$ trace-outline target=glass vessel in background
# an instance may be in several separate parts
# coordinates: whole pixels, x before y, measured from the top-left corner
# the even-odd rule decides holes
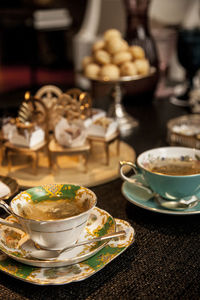
[[[156,91],[156,97],[160,98],[167,97],[172,95],[174,91],[173,87],[168,86],[167,81],[169,65],[173,53],[176,49],[176,44],[177,30],[173,28],[165,27],[160,27],[162,26],[158,27],[152,28],[152,34],[154,38],[158,54],[159,66],[160,76],[158,85]]]
[[[146,104],[152,101],[156,88],[158,81],[159,76],[158,67],[158,57],[155,42],[151,34],[149,27],[149,15],[148,13],[151,0],[124,0],[124,3],[126,15],[126,23],[125,38],[130,45],[138,45],[143,48],[151,66],[155,67],[156,69],[155,73],[146,80],[144,85],[143,83],[142,86],[138,83],[135,85],[127,82],[124,86],[125,92],[125,96],[126,100],[132,102],[133,97],[134,95],[134,103],[142,103]]]
[[[148,11],[150,3],[150,0],[124,0],[125,7],[126,13],[126,29],[125,38],[130,45],[138,45],[142,47],[145,51],[146,55],[149,60],[151,65],[157,67],[158,65],[158,58],[155,43],[149,29],[149,24]]]
[[[200,68],[200,28],[196,28],[192,29],[180,29],[178,33],[177,42],[177,56],[180,63],[182,65],[186,72],[186,77],[188,84],[187,83],[187,88],[184,92],[184,93],[178,96],[172,96],[171,98],[171,102],[176,105],[181,106],[189,106],[189,102],[190,94],[194,86],[193,84],[194,82],[194,78],[197,72]]]

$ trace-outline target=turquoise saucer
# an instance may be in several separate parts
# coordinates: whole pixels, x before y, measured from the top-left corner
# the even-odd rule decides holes
[[[156,202],[154,198],[149,199],[149,195],[147,198],[147,194],[144,189],[137,186],[133,184],[128,182],[124,182],[122,185],[122,190],[121,188],[122,193],[127,200],[133,204],[144,209],[155,212],[160,213],[175,215],[184,215],[199,214],[200,212],[200,202],[195,206],[191,208],[179,211],[172,210],[166,209],[158,204]],[[137,181],[139,181],[146,185],[147,185],[144,181],[143,177],[140,175],[134,175],[133,178],[137,178]],[[200,193],[198,193],[199,198],[200,197]]]

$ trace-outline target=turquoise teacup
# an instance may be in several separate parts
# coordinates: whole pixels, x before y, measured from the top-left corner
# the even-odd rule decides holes
[[[136,164],[128,161],[120,161],[120,174],[123,179],[134,184],[139,185],[134,178],[126,176],[124,172],[124,167],[128,165],[133,169],[136,174],[142,174],[147,185],[153,192],[159,194],[164,198],[177,200],[197,194],[200,190],[200,150],[184,147],[174,147],[170,146],[168,147],[164,147],[152,149],[144,152],[138,156]]]

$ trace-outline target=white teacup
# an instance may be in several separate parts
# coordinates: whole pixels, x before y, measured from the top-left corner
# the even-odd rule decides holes
[[[13,223],[0,219],[0,224],[1,224],[20,229],[29,234],[31,240],[33,241],[43,248],[52,249],[61,249],[75,243],[86,225],[88,218],[97,201],[96,195],[89,189],[77,185],[65,184],[50,184],[48,185],[40,186],[29,189],[20,193],[11,200],[10,207],[3,201],[0,202],[0,206],[8,212],[16,217],[19,223]]]

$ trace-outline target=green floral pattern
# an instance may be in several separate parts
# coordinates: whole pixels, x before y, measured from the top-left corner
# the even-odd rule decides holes
[[[50,185],[45,185],[38,187],[31,188],[26,191],[26,193],[30,195],[31,200],[35,203],[50,199],[53,200],[57,199],[61,197],[71,199],[75,199],[76,193],[80,188],[80,186],[72,185],[65,185],[67,184],[61,185],[63,184],[56,185],[51,184],[53,185],[48,184]]]
[[[115,219],[118,228],[125,230],[127,233],[125,236],[112,240],[102,249],[90,258],[80,263],[64,267],[55,267],[51,268],[37,267],[26,265],[4,256],[0,262],[0,270],[8,274],[17,278],[34,284],[45,285],[53,285],[66,284],[71,282],[78,281],[85,279],[91,276],[104,267],[110,262],[124,251],[133,243],[134,239],[134,230],[129,223],[123,220]]]

